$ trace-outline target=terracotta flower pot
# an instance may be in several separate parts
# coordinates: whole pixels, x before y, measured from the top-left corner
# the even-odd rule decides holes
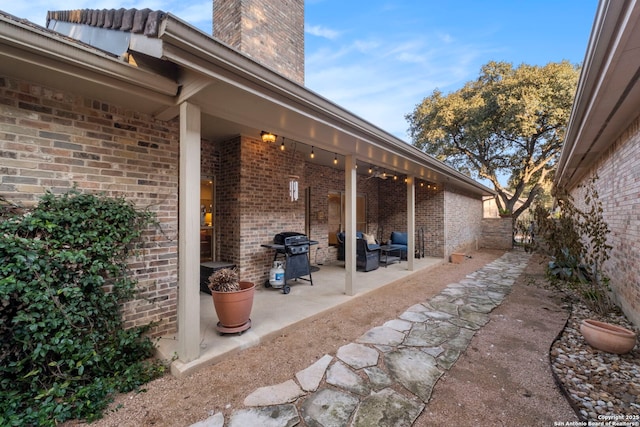
[[[588,344],[597,349],[611,353],[622,354],[629,352],[633,349],[636,343],[636,334],[631,330],[615,325],[590,319],[586,319],[581,322],[580,330]]]
[[[255,288],[255,284],[251,282],[247,282],[239,281],[241,291],[233,292],[224,292],[212,291],[212,296],[214,305],[219,321],[216,328],[219,332],[228,333],[242,332],[251,326],[250,315],[252,307]]]

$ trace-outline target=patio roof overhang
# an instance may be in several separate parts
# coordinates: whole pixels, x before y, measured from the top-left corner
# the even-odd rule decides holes
[[[203,119],[203,136],[215,140],[239,134],[258,136],[261,130],[267,130],[287,139],[305,143],[307,151],[311,145],[332,155],[352,155],[359,161],[380,166],[399,174],[406,174],[434,182],[450,184],[475,194],[484,195],[494,194],[493,190],[425,154],[413,146],[388,133],[304,87],[273,72],[173,16],[169,15],[160,28],[158,36],[163,42],[163,57],[183,68],[184,85],[193,89],[188,96],[189,101],[199,106],[207,117]],[[177,105],[158,113],[162,118],[177,114]]]
[[[0,70],[7,75],[33,81],[79,94],[87,94],[95,99],[124,104],[138,111],[150,113],[159,109],[163,105],[172,105],[180,87],[175,80],[151,71],[132,66],[112,55],[24,20],[0,12]]]
[[[611,147],[632,121],[636,119],[640,110],[640,54],[640,6],[637,2],[629,0],[602,0],[599,4],[591,34],[575,98],[564,145],[558,165],[556,177],[556,185],[572,188],[578,185],[602,155]]]

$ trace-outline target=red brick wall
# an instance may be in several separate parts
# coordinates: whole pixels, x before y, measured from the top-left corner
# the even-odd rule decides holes
[[[275,234],[284,231],[292,231],[304,233],[305,217],[305,197],[304,164],[301,160],[301,154],[292,150],[280,151],[278,144],[269,144],[257,139],[243,137],[241,146],[240,201],[242,207],[240,213],[241,235],[240,245],[242,255],[240,263],[242,275],[256,281],[256,277],[263,281],[267,279],[273,258],[273,251],[259,246],[265,243],[271,243]],[[289,190],[290,175],[299,176],[299,200],[290,201]]]
[[[483,248],[508,250],[513,248],[513,219],[509,217],[502,218],[499,217],[495,218],[482,218],[482,233],[479,246]]]
[[[425,256],[445,257],[454,251],[475,248],[476,240],[481,236],[482,201],[481,196],[475,196],[461,192],[453,188],[447,188],[417,179],[415,189],[416,204],[415,209],[416,232],[424,230],[425,242]],[[399,176],[397,180],[389,179],[380,182],[380,226],[383,231],[383,238],[388,239],[392,231],[407,231],[407,194],[404,176]]]
[[[416,231],[423,230],[425,238],[425,255],[435,257],[445,258],[445,216],[444,203],[445,193],[443,188],[429,183],[418,181],[415,189],[416,201]],[[418,247],[418,241],[416,241],[416,247]]]
[[[415,223],[416,231],[424,230],[425,242],[425,256],[445,257],[444,208],[445,194],[442,187],[437,185],[418,180],[415,189]],[[400,176],[395,180],[391,178],[380,182],[380,224],[384,240],[388,240],[392,231],[407,232],[407,192],[404,176]],[[416,248],[419,243],[416,239]]]
[[[318,257],[324,257],[327,261],[336,260],[337,256],[337,250],[335,246],[329,246],[328,241],[328,193],[339,193],[345,191],[345,178],[344,171],[329,167],[316,164],[311,161],[307,161],[305,167],[305,180],[310,188],[311,199],[310,212],[310,234],[313,239],[320,242],[317,248],[313,248],[312,260],[315,260],[315,250],[322,249]],[[358,175],[357,188],[357,193],[366,195],[367,206],[366,215],[367,229],[361,231],[376,235],[378,231],[378,193],[379,179],[367,179],[367,177]]]
[[[140,208],[147,208],[156,213],[163,232],[151,230],[147,233],[145,252],[129,264],[138,278],[139,298],[125,306],[125,325],[130,326],[156,321],[160,324],[151,332],[156,336],[176,330],[177,293],[178,141],[178,121],[162,122],[145,115],[105,103],[23,81],[0,76],[0,194],[9,200],[27,205],[35,204],[39,197],[47,190],[57,193],[67,192],[75,183],[81,191],[106,193],[111,196],[123,196]]]
[[[617,296],[621,306],[629,319],[633,321],[636,325],[640,325],[640,260],[640,186],[640,118],[637,118],[624,132],[608,151],[603,154],[598,163],[592,170],[600,177],[595,184],[604,210],[603,215],[611,230],[607,242],[612,246],[611,259],[605,264],[605,273],[611,280],[611,285]],[[574,195],[577,205],[582,200],[581,193],[575,189]]]
[[[213,36],[219,39],[247,55],[258,62],[292,80],[300,84],[304,84],[304,0],[213,0]]]

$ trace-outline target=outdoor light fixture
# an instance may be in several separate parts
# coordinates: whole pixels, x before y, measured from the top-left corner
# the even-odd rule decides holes
[[[268,143],[273,143],[276,141],[277,135],[265,131],[261,131],[261,138],[263,142]]]
[[[333,162],[335,166],[336,165],[338,164],[337,154],[335,153],[334,153],[334,158]]]
[[[371,164],[368,170],[368,172],[370,175],[373,171]]]
[[[311,150],[310,157],[312,160],[315,156],[314,149],[313,145]]]
[[[284,136],[283,138],[282,136],[282,142],[280,146],[280,150],[283,151],[285,150]]]

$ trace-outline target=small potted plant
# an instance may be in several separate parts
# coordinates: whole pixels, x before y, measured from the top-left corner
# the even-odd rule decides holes
[[[237,269],[224,268],[214,272],[209,278],[209,284],[208,286],[211,291],[215,310],[219,320],[216,329],[221,333],[240,333],[250,328],[251,324],[250,315],[252,307],[255,288],[254,282],[239,281],[239,274]]]

